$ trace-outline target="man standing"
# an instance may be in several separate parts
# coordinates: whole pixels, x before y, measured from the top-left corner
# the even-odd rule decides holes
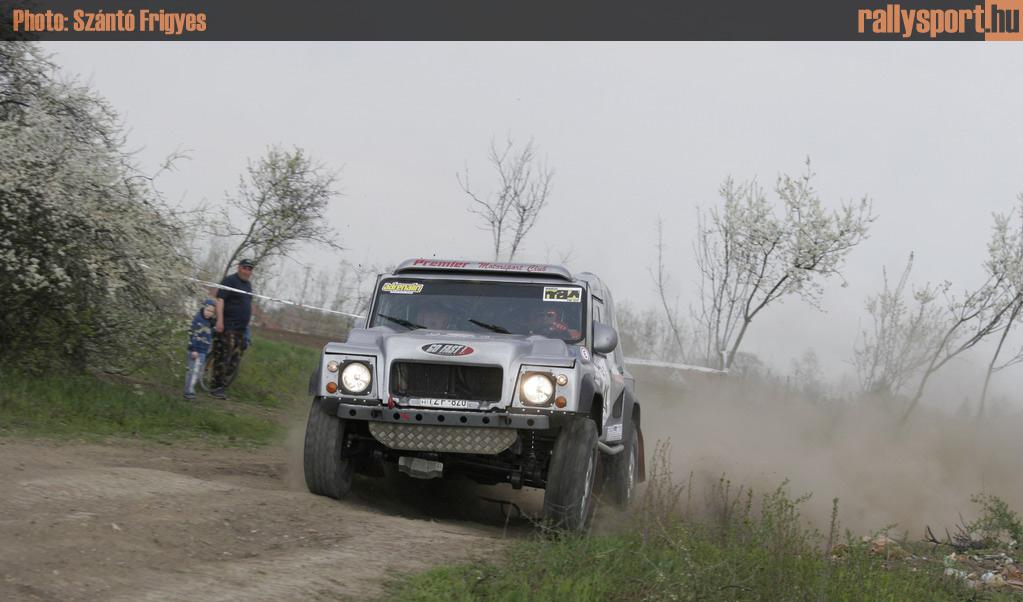
[[[237,367],[244,342],[245,333],[251,317],[252,295],[252,286],[250,281],[254,266],[250,259],[241,259],[236,272],[225,277],[219,284],[233,290],[219,289],[216,295],[216,314],[217,318],[215,329],[213,390],[209,393],[214,397],[225,400],[228,376],[231,370]]]

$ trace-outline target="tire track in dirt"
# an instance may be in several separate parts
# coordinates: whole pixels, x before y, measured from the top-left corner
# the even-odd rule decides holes
[[[295,488],[285,449],[234,450],[212,449],[197,450],[128,444],[107,446],[0,440],[0,600],[201,600],[360,599],[382,595],[384,582],[438,564],[494,555],[503,542],[497,510],[490,525],[452,520],[449,511],[436,513],[432,505],[476,505],[474,492],[450,488],[447,499],[426,501],[419,484],[369,482],[351,502],[336,502]]]
[[[134,592],[110,599],[117,602],[144,601],[186,602],[199,599],[215,602],[337,599],[338,595],[355,598],[380,595],[383,579],[426,569],[439,562],[464,558],[459,551],[480,544],[478,535],[444,536],[444,549],[437,549],[438,539],[436,533],[412,535],[407,528],[398,533],[388,530],[359,539],[358,548],[304,552],[198,567],[185,581],[176,576],[158,575],[150,581],[149,590],[141,594]],[[396,560],[401,563],[400,574],[386,567]],[[375,558],[367,558],[366,551],[372,551]]]
[[[7,501],[15,507],[31,507],[45,503],[74,502],[92,502],[104,500],[182,495],[197,495],[209,492],[230,490],[232,486],[156,470],[141,468],[110,468],[99,470],[80,471],[72,470],[60,470],[43,477],[14,482],[11,486],[13,496]]]

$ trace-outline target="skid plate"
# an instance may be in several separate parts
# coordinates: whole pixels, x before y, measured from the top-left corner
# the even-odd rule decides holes
[[[497,454],[509,448],[517,439],[517,431],[513,429],[496,428],[461,427],[369,422],[369,431],[379,441],[392,449],[477,454]]]

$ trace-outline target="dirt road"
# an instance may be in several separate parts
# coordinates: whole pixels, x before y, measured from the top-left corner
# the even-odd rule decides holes
[[[359,480],[353,499],[338,502],[306,493],[294,455],[283,447],[251,450],[209,448],[197,450],[153,444],[86,445],[0,439],[0,600],[205,600],[360,599],[381,595],[384,581],[437,564],[494,555],[504,540],[505,522],[497,505],[479,500],[476,486],[413,481],[401,475],[388,480]],[[512,524],[511,534],[524,532],[525,526]],[[511,489],[496,491],[507,499]]]

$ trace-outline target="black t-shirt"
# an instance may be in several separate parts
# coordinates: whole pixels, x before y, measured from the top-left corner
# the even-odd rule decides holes
[[[220,289],[217,293],[217,297],[224,300],[224,331],[244,331],[248,326],[251,316],[252,295]],[[220,285],[252,293],[252,288],[251,282],[244,281],[235,273],[227,276],[221,281]]]

